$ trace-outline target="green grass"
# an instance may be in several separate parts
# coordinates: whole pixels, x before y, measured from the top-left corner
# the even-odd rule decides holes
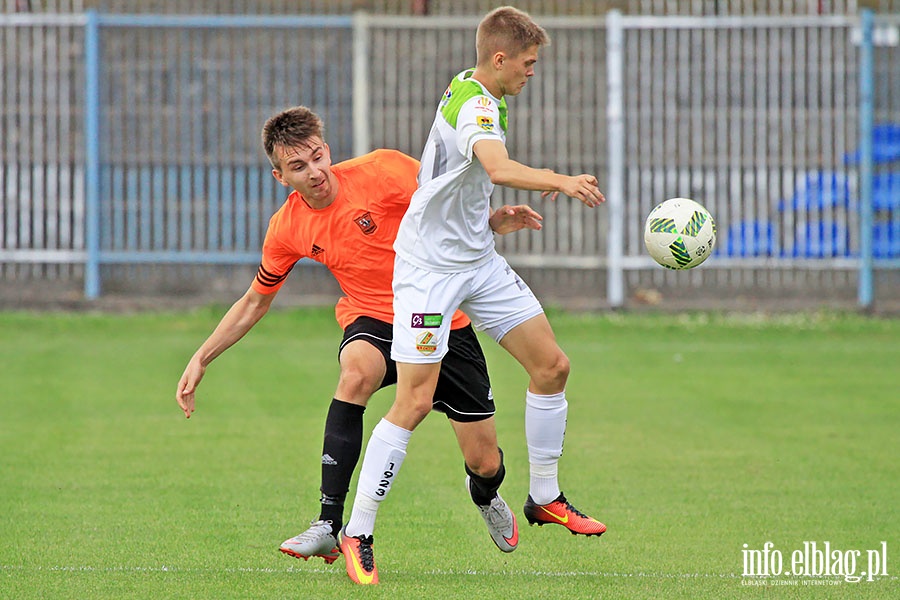
[[[529,528],[520,513],[528,485],[523,419],[526,378],[520,367],[491,342],[484,339],[498,408],[497,425],[509,472],[501,491],[520,516],[521,546],[510,556],[497,551],[464,493],[462,459],[445,418],[434,413],[414,435],[404,468],[379,516],[375,544],[382,585],[358,589],[343,573],[343,562],[299,561],[276,552],[280,541],[301,531],[316,514],[323,419],[336,383],[339,331],[329,309],[274,312],[211,366],[199,391],[197,413],[185,421],[174,401],[175,385],[190,354],[211,330],[225,309],[217,307],[185,314],[115,316],[0,314],[0,592],[2,598],[615,598],[884,598],[900,596],[900,434],[900,322],[829,313],[767,317],[756,315],[550,315],[556,331],[574,366],[568,387],[569,421],[560,481],[572,501],[610,526],[603,538],[575,538],[559,527]],[[808,579],[777,578],[764,588],[746,586],[741,549],[759,549],[771,540],[790,567],[790,555],[807,540],[864,553],[887,542],[889,578],[811,588]],[[367,434],[394,399],[392,388],[376,394],[365,417]]]

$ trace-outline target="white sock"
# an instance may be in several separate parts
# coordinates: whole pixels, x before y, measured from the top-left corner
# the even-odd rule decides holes
[[[558,461],[562,453],[566,426],[567,404],[564,391],[554,395],[538,395],[528,391],[526,395],[525,425],[530,467],[530,494],[534,502],[539,505],[548,504],[561,495],[558,480]]]
[[[347,536],[372,535],[378,508],[381,501],[386,497],[406,455],[406,449],[412,433],[383,419],[375,427],[367,445],[360,472],[356,495],[350,518],[345,527]]]

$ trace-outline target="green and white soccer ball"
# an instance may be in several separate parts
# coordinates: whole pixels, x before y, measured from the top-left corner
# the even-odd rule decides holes
[[[648,251],[655,261],[668,269],[681,270],[693,268],[704,262],[712,252],[716,239],[716,226],[711,214],[700,204],[693,200],[685,198],[672,198],[661,203],[651,211],[645,223],[644,240]]]

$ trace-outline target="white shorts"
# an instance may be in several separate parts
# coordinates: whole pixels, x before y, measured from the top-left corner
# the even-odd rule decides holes
[[[542,313],[543,309],[531,290],[500,255],[495,253],[491,260],[476,269],[460,273],[438,273],[421,269],[396,256],[393,281],[394,303],[393,339],[391,357],[394,361],[406,363],[438,363],[447,352],[452,315],[459,308],[467,314],[477,329],[486,333],[498,342],[514,327]]]

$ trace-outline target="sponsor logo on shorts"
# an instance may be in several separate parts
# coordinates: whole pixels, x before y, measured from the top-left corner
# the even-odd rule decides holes
[[[439,328],[442,323],[442,314],[438,313],[413,313],[411,320],[411,328]]]
[[[370,235],[374,233],[377,229],[377,225],[371,216],[370,212],[365,212],[363,215],[355,219],[356,224],[357,224],[365,235]]]
[[[427,331],[419,334],[416,338],[416,350],[426,356],[433,354],[437,349],[438,339],[432,332]]]

